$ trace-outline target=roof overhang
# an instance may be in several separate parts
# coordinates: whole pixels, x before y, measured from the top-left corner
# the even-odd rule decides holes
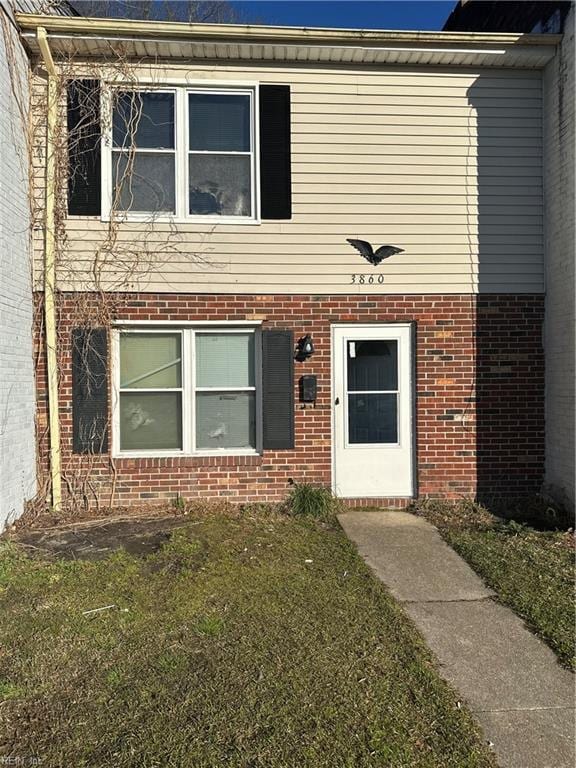
[[[508,67],[528,69],[542,69],[553,56],[561,36],[499,33],[439,32],[419,32],[258,26],[254,25],[195,24],[78,17],[59,17],[30,14],[17,14],[17,21],[31,54],[39,53],[36,37],[37,27],[44,27],[47,31],[51,49],[55,57],[101,58],[108,59],[115,53],[131,59],[180,60],[276,61],[293,63],[440,66],[463,67]]]

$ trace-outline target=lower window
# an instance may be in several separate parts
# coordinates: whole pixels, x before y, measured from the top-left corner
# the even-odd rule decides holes
[[[258,450],[258,380],[259,364],[256,353],[256,330],[208,330],[185,329],[174,330],[119,331],[118,356],[116,435],[120,453],[144,453],[154,455],[170,453],[253,452]]]

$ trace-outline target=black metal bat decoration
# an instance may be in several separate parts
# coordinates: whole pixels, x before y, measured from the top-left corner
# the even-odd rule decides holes
[[[352,239],[347,239],[347,241],[370,263],[374,266],[378,265],[385,259],[395,254],[404,252],[404,249],[388,245],[382,245],[375,251],[370,243],[364,240]]]

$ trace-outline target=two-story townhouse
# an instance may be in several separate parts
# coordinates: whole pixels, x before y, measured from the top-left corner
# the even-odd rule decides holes
[[[38,128],[37,197],[46,219],[36,232],[37,298],[47,322],[38,329],[41,460],[55,482],[64,477],[64,493],[93,502],[124,504],[180,496],[245,500],[280,500],[292,481],[324,484],[353,503],[402,505],[415,496],[516,495],[537,492],[542,484],[544,452],[542,72],[559,38],[538,35],[401,32],[196,25],[20,15],[18,20],[35,66],[34,118]],[[398,248],[383,259],[362,256],[349,239]],[[44,332],[55,318],[55,341],[44,343]]]

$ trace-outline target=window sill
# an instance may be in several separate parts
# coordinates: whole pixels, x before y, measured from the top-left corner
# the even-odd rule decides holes
[[[100,218],[101,222],[106,223],[113,221],[118,224],[131,223],[139,223],[148,224],[163,223],[179,225],[184,224],[196,225],[200,224],[212,227],[219,225],[238,226],[258,226],[262,223],[260,219],[256,219],[240,217],[215,217],[195,216],[183,217],[168,215],[138,214],[118,215],[112,216],[103,214]],[[84,218],[82,217],[69,217],[72,218]]]
[[[118,452],[113,454],[113,459],[169,459],[176,458],[180,459],[211,458],[246,457],[260,457],[262,453],[254,450],[248,451],[226,451],[222,450],[220,451],[207,451],[192,453],[185,453],[181,451],[150,452],[138,451],[130,451]]]

